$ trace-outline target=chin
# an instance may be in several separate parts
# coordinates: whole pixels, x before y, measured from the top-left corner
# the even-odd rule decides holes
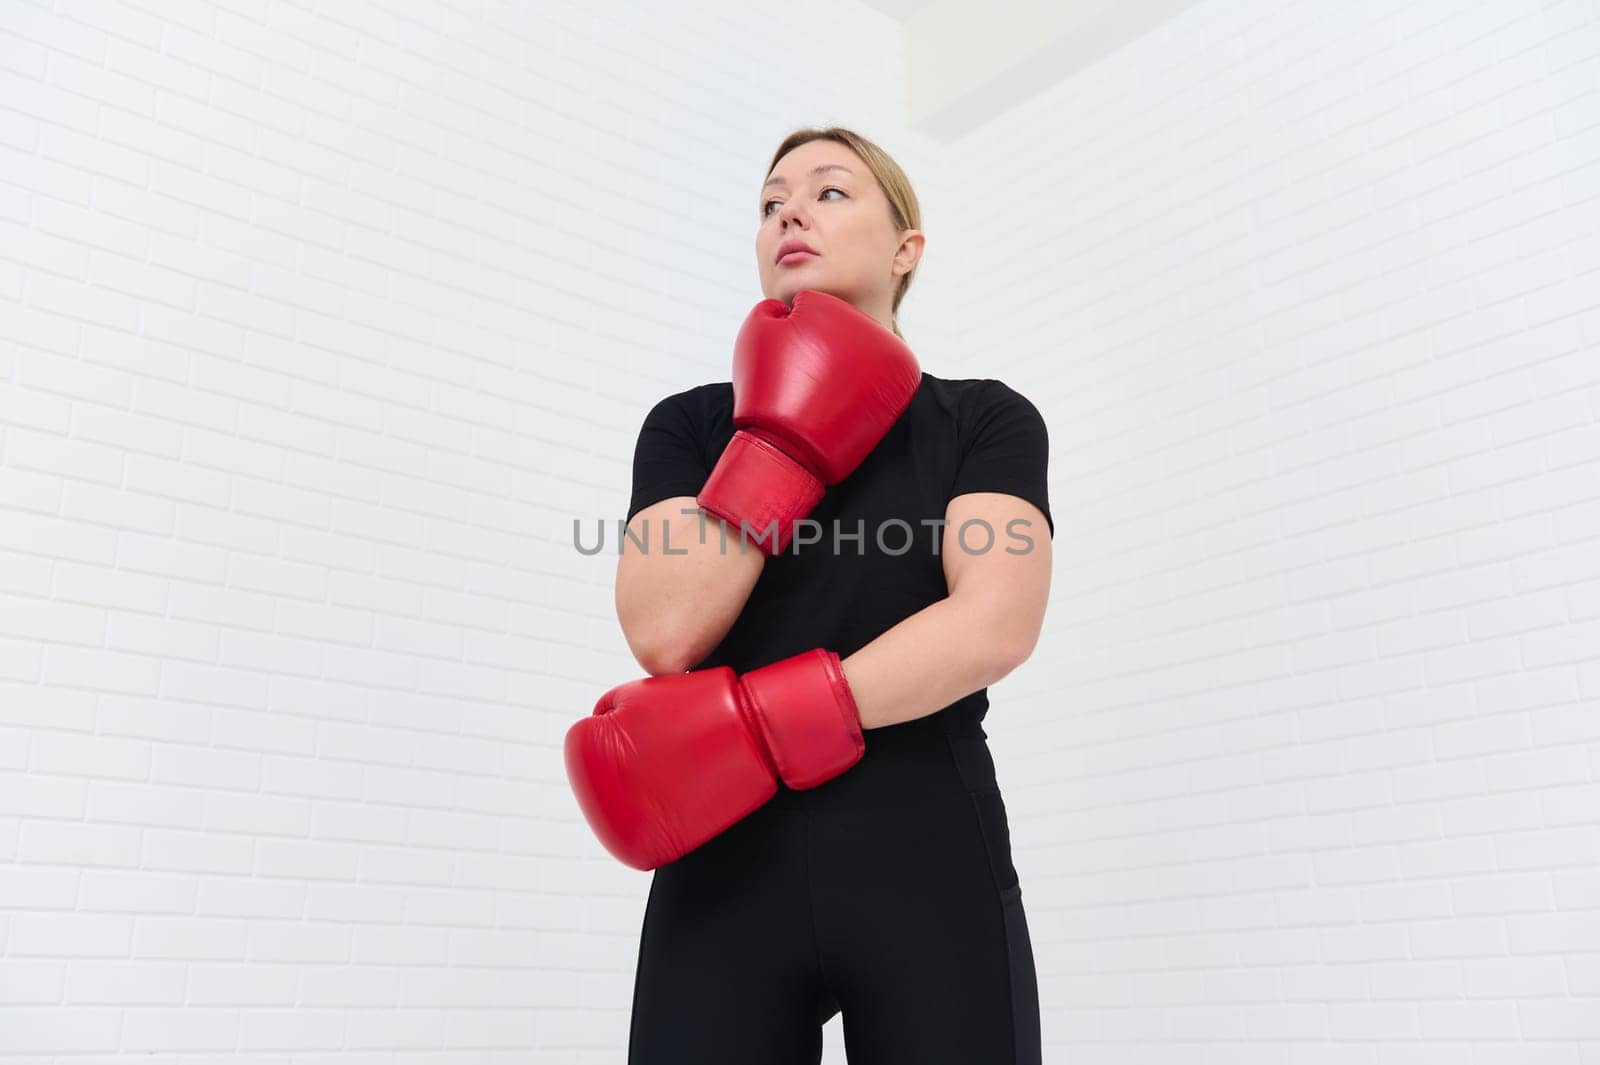
[[[842,287],[821,278],[812,278],[797,282],[791,285],[791,299],[793,293],[803,290],[815,291],[834,296],[841,299],[847,298]]]
[[[848,298],[840,287],[829,283],[828,279],[800,276],[784,277],[774,286],[771,298],[779,299],[787,306],[792,307],[795,295],[802,290],[822,292],[843,299]]]
[[[795,295],[802,290],[813,286],[789,280],[785,280],[774,287],[772,297],[782,301],[785,305],[792,306]]]

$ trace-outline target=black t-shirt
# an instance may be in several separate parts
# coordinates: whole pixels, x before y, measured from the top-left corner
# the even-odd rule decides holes
[[[946,506],[952,497],[969,492],[1003,492],[1023,498],[1041,509],[1049,527],[992,528],[969,526],[963,541],[969,551],[1025,551],[1033,537],[1054,536],[1046,485],[1048,439],[1046,426],[1036,407],[1021,394],[995,379],[943,379],[924,372],[910,405],[863,462],[843,483],[829,488],[809,517],[818,527],[799,529],[786,551],[768,560],[742,611],[720,644],[695,669],[726,665],[741,673],[820,646],[845,658],[905,618],[948,595],[941,558]],[[628,521],[644,507],[668,498],[697,495],[733,434],[731,381],[700,385],[661,399],[646,416],[636,446]],[[978,734],[989,703],[983,688],[929,716],[888,727],[938,727],[960,734]],[[649,551],[661,551],[661,522],[649,528]],[[708,516],[704,529],[713,544],[721,536],[717,522]],[[730,530],[726,551],[739,550],[737,530]]]

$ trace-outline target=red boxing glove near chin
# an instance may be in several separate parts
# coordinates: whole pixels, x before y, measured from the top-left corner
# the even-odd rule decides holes
[[[588,823],[603,846],[621,862],[639,870],[651,870],[696,848],[773,798],[779,778],[796,790],[817,786],[853,767],[866,750],[857,709],[836,653],[818,648],[739,675],[728,667],[643,678],[614,687],[599,698],[592,715],[576,722],[566,734],[564,755],[569,782]]]
[[[733,368],[735,432],[697,497],[700,508],[736,527],[747,523],[757,543],[768,556],[783,552],[792,537],[794,522],[810,513],[828,486],[841,482],[856,469],[908,407],[921,379],[921,369],[911,350],[893,332],[846,301],[819,291],[803,290],[794,295],[792,309],[776,298],[761,301],[750,313],[736,339]]]

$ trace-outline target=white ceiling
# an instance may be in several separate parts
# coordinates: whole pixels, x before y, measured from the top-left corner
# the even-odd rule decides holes
[[[903,20],[920,9],[931,6],[936,0],[860,0],[864,5],[881,11],[895,18]]]
[[[1005,0],[985,4],[967,0],[860,0],[864,4],[898,19],[905,28],[908,118],[914,128],[940,140],[954,140],[1021,102],[1091,65],[1200,0]]]

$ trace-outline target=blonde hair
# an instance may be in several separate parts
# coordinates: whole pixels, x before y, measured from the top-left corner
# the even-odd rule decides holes
[[[780,160],[794,148],[814,140],[831,140],[847,147],[863,160],[886,196],[893,224],[901,231],[921,228],[920,204],[909,179],[898,163],[885,151],[874,142],[849,129],[836,127],[805,127],[797,129],[784,138],[774,153],[765,176],[769,176]],[[894,334],[904,339],[898,324],[897,311],[916,271],[915,265],[900,278],[892,303],[892,327]]]

